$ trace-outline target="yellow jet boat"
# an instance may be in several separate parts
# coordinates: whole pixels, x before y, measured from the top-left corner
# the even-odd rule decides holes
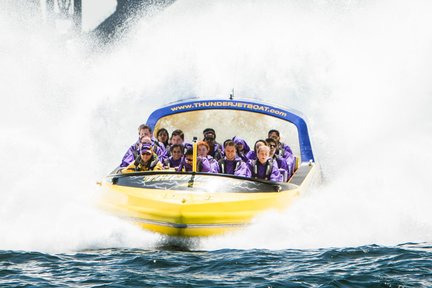
[[[147,230],[171,236],[182,236],[189,237],[217,235],[233,231],[250,224],[258,214],[274,209],[283,211],[300,195],[306,191],[312,184],[320,179],[319,166],[314,160],[306,123],[298,112],[251,100],[191,100],[172,104],[154,111],[146,122],[155,131],[162,128],[172,131],[176,129],[184,130],[186,136],[201,136],[204,128],[211,127],[215,129],[218,139],[230,139],[234,136],[240,136],[249,143],[255,143],[256,140],[266,138],[269,129],[279,129],[282,140],[290,146],[297,159],[294,174],[285,182],[277,182],[241,177],[230,175],[193,172],[177,172],[166,170],[124,174],[114,173],[107,176],[101,184],[103,191],[103,207],[115,215],[131,220]]]

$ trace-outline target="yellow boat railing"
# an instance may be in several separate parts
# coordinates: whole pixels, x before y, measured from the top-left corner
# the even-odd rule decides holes
[[[195,136],[193,139],[193,157],[192,172],[197,172],[197,140],[196,142],[197,138]]]

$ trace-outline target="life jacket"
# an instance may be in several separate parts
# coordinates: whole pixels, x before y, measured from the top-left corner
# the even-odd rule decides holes
[[[270,180],[270,177],[272,173],[273,167],[273,159],[269,158],[266,162],[265,167],[265,175],[264,179],[266,180]],[[257,179],[258,177],[258,166],[259,161],[257,160],[251,160],[252,172],[251,170],[252,176],[252,178]]]
[[[153,154],[151,159],[146,164],[144,163],[143,162],[141,158],[136,159],[135,164],[134,162],[135,167],[135,171],[153,171],[159,161],[158,157],[154,154]]]
[[[219,169],[220,173],[224,174],[228,174],[226,172],[226,159],[221,159],[218,161]],[[237,160],[239,159],[233,161],[235,161],[235,164],[233,172],[235,172],[241,164],[241,160]]]

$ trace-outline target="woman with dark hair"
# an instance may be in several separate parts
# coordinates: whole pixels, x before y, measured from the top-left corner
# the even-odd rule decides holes
[[[165,149],[168,151],[169,151],[169,141],[168,143],[169,138],[169,134],[167,130],[168,129],[162,128],[157,131],[156,137],[159,143],[163,144]]]

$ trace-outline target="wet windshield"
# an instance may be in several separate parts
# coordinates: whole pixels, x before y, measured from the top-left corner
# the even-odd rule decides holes
[[[222,143],[226,140],[236,136],[240,137],[246,140],[252,150],[255,142],[260,139],[266,139],[268,131],[272,129],[276,129],[280,131],[281,142],[283,142],[290,146],[295,156],[300,157],[298,130],[295,125],[289,122],[267,115],[247,111],[231,110],[198,110],[170,115],[162,118],[157,122],[154,131],[158,131],[161,127],[171,131],[177,129],[181,129],[184,133],[186,142],[191,143],[194,136],[201,140],[203,137],[203,130],[206,128],[213,128],[216,132],[216,141]]]

